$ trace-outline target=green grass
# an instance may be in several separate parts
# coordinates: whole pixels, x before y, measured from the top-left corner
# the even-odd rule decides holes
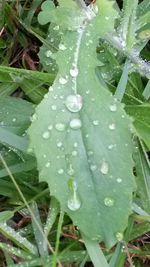
[[[149,0],[140,1],[136,0],[112,1],[100,0],[95,3],[100,7],[97,16],[92,18],[89,24],[86,16],[91,14],[82,1],[60,0],[60,6],[56,9],[51,0],[0,0],[0,7],[0,191],[0,266],[17,267],[43,266],[62,267],[150,267],[150,159],[150,53],[149,49],[150,29],[150,5]],[[83,107],[79,105],[79,113],[74,112],[74,108],[64,100],[68,96],[73,94],[70,72],[74,56],[80,72],[73,77],[77,93],[82,95],[83,101]],[[76,30],[86,19],[87,23],[83,32]],[[64,101],[67,108],[63,112],[64,106]],[[70,122],[70,128],[65,126]],[[47,127],[53,125],[53,130]],[[97,169],[101,170],[97,176]],[[93,158],[90,163],[90,154]],[[65,79],[60,81],[60,77]],[[61,149],[63,143],[64,150]]]

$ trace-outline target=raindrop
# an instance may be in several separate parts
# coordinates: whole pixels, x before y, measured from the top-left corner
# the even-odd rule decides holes
[[[65,45],[63,44],[59,44],[59,49],[63,51],[67,49]]]
[[[105,175],[107,174],[109,170],[109,166],[107,162],[104,160],[103,159],[100,169],[101,173]]]
[[[53,92],[54,90],[52,86],[50,86],[49,89],[50,92]]]
[[[62,147],[63,143],[62,145],[62,142],[58,142],[57,145],[58,148]]]
[[[36,113],[35,115],[34,113],[30,119],[32,123],[33,122],[36,121],[37,117]]]
[[[76,141],[73,146],[76,147],[78,147],[78,143]]]
[[[42,135],[42,136],[44,139],[48,139],[50,135],[51,134],[47,131],[45,131]]]
[[[111,130],[115,130],[116,127],[114,123],[113,123],[109,125],[109,129]]]
[[[70,75],[73,77],[77,77],[78,73],[78,69],[76,68],[72,68],[74,69],[70,69]]]
[[[66,106],[69,111],[74,112],[79,112],[81,110],[82,106],[82,97],[79,95],[69,95],[66,100],[65,103]]]
[[[111,104],[109,107],[110,111],[114,112],[117,111],[117,105],[115,104]]]
[[[51,131],[53,129],[53,125],[49,125],[48,127],[49,128],[47,129]]]
[[[12,122],[16,122],[16,118],[14,118],[13,117]]]
[[[55,30],[57,30],[55,31],[59,30],[59,25],[56,26],[52,29]]]
[[[122,182],[122,179],[121,178],[117,178],[117,182],[120,183]]]
[[[46,168],[50,167],[50,162],[47,162],[45,165]]]
[[[75,150],[73,151],[72,152],[72,156],[77,156],[77,154],[78,154],[76,150]]]
[[[94,126],[98,126],[99,125],[99,121],[98,120],[94,120],[93,123]]]
[[[53,111],[57,110],[57,106],[56,105],[52,105],[51,108]]]
[[[73,175],[74,174],[74,170],[72,166],[72,163],[71,165],[70,163],[69,168],[67,172],[69,175]]]
[[[45,54],[46,54],[46,57],[51,57],[52,53],[50,50],[47,50]]]
[[[64,131],[65,129],[65,124],[61,123],[57,123],[55,126],[56,130],[60,131]]]
[[[76,119],[72,119],[70,122],[70,127],[75,130],[79,129],[80,127],[81,129],[82,123],[80,119],[74,118]]]
[[[93,164],[93,165],[90,166],[91,171],[95,171],[97,168],[97,166]]]
[[[81,202],[78,195],[77,190],[78,187],[76,182],[72,179],[69,179],[68,183],[69,193],[69,197],[67,205],[70,210],[74,211],[78,210],[81,206]]]
[[[64,172],[64,170],[63,169],[59,169],[58,172],[58,174],[63,174]]]
[[[90,92],[90,90],[88,90],[87,89],[86,94],[89,94]]]
[[[111,145],[108,145],[108,149],[110,150],[113,149],[114,145],[113,144],[109,144]]]
[[[67,79],[63,77],[60,77],[59,79],[59,83],[63,85],[67,83]]]
[[[104,202],[105,206],[110,207],[112,207],[114,204],[114,200],[112,198],[106,197],[104,200]]]
[[[123,234],[121,232],[117,232],[116,235],[116,237],[118,241],[122,241],[123,239]]]

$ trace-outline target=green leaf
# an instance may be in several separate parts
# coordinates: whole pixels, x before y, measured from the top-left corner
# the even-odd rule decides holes
[[[134,119],[134,125],[139,136],[144,141],[148,148],[150,148],[150,105],[148,104],[140,104],[142,105],[138,105],[126,106],[126,110],[128,114],[132,116]]]
[[[135,154],[134,152],[134,157],[136,169],[137,175],[136,179],[137,183],[137,193],[140,197],[144,210],[150,213],[150,165],[145,151],[143,146],[138,142],[137,141],[137,146],[138,144]]]
[[[6,221],[7,220],[11,218],[12,216],[13,218],[14,212],[12,211],[4,211],[0,212],[0,222]]]
[[[55,57],[59,67],[59,71],[56,80],[46,96],[36,110],[36,119],[32,124],[29,130],[30,140],[37,159],[40,176],[40,181],[45,181],[49,184],[51,195],[55,196],[60,203],[62,210],[68,213],[73,221],[89,239],[96,240],[102,240],[110,247],[120,240],[127,225],[128,217],[131,211],[131,204],[133,187],[132,160],[132,153],[131,134],[129,129],[130,121],[123,108],[103,86],[99,81],[95,73],[95,67],[97,66],[96,47],[101,29],[103,27],[101,15],[102,11],[96,16],[81,29],[77,31],[66,31],[64,36],[62,36],[62,43],[66,48],[58,52]],[[112,2],[104,1],[109,7],[108,17],[115,13],[112,7]]]
[[[30,124],[31,121],[30,120],[31,115],[34,113],[34,108],[32,104],[20,98],[10,97],[1,97],[0,100],[0,105],[1,109],[0,116],[0,126],[6,130],[20,135],[24,133],[27,128]]]

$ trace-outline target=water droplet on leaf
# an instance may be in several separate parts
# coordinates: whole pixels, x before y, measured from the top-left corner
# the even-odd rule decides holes
[[[123,239],[123,234],[121,232],[117,232],[116,235],[116,237],[118,241],[122,241]]]
[[[107,174],[109,170],[109,166],[107,162],[104,160],[103,159],[100,169],[101,173],[105,175]]]
[[[48,139],[50,135],[51,134],[47,131],[45,131],[42,135],[42,136],[44,139]]]
[[[114,204],[114,200],[112,198],[106,197],[104,200],[104,202],[105,206],[110,207],[112,207]]]
[[[63,169],[59,169],[58,172],[58,174],[63,174],[64,172],[64,170]]]
[[[109,129],[111,130],[115,130],[116,127],[114,123],[113,123],[109,125]]]
[[[70,122],[70,127],[75,130],[79,129],[80,127],[81,129],[82,124],[81,120],[77,118],[76,119],[72,119]]]
[[[78,73],[78,69],[76,68],[72,68],[74,69],[70,69],[70,75],[73,77],[77,77]]]
[[[115,112],[117,109],[117,105],[115,104],[111,104],[109,107],[110,111]]]
[[[59,79],[59,83],[63,85],[67,83],[67,79],[63,77],[60,77]]]
[[[64,131],[65,129],[65,124],[61,123],[57,123],[55,126],[56,130],[60,131]]]
[[[70,210],[74,211],[78,210],[81,206],[81,202],[78,195],[77,188],[78,188],[77,184],[73,179],[69,179],[68,184],[69,192],[69,196],[67,205]]]
[[[79,95],[69,95],[66,100],[65,104],[68,110],[72,112],[79,112],[81,110],[82,106],[82,97]]]
[[[93,123],[94,126],[98,126],[99,125],[99,121],[98,120],[94,120]]]

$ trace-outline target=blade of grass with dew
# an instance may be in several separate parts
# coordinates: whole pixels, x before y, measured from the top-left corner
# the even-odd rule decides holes
[[[13,165],[10,165],[9,168],[12,174],[14,174],[24,172],[31,170],[34,170],[32,169],[36,168],[36,163],[35,159],[31,157],[30,160],[26,161],[22,163],[18,163]],[[7,176],[8,176],[8,174],[5,168],[3,169],[1,169],[0,172],[0,178]]]
[[[136,134],[141,138],[149,149],[150,147],[150,104],[148,103],[144,103],[140,105],[126,105],[125,108],[126,112],[134,119],[133,124],[136,130]]]
[[[4,129],[1,126],[0,128],[0,143],[4,144],[9,147],[11,146],[12,147],[15,149],[21,150],[21,151],[26,153],[27,151],[28,145],[29,147],[29,143],[27,139],[28,138],[22,137],[21,137]]]
[[[47,237],[56,219],[60,209],[58,201],[53,197],[51,197],[51,200],[49,209],[47,217],[45,226],[44,227],[44,232],[46,235]]]
[[[51,267],[52,265],[52,256],[48,256],[48,257],[41,258],[37,258],[37,257],[29,261],[21,262],[23,263],[9,265],[9,267],[34,267],[46,265],[46,266]],[[67,253],[66,254],[62,256],[60,255],[62,254],[58,255],[60,261],[64,263],[64,264],[68,264],[73,263],[75,262],[75,258],[77,263],[82,261],[86,254],[86,251],[85,253],[78,251],[71,251]]]
[[[57,229],[56,240],[55,249],[52,262],[52,267],[56,267],[57,263],[57,260],[59,247],[61,232],[61,230],[63,222],[64,216],[64,212],[62,211],[60,211],[60,214],[58,222]]]
[[[32,218],[37,226],[43,237],[47,243],[48,247],[52,253],[54,253],[53,249],[46,236],[43,231],[43,230],[38,223],[28,203],[26,200],[26,199],[23,194],[14,177],[11,173],[8,166],[7,165],[7,164],[2,155],[0,153],[0,158],[3,164],[7,171],[9,176],[14,184],[20,196],[30,213],[32,217]],[[61,267],[62,267],[61,262],[60,264],[59,260],[57,260],[60,266]]]
[[[17,82],[21,83],[24,78],[31,80],[35,80],[41,82],[50,84],[49,83],[53,82],[55,75],[53,74],[36,71],[29,70],[16,68],[4,66],[1,65],[0,68],[0,81],[12,82]]]
[[[16,248],[16,247],[9,244],[5,244],[4,242],[0,242],[0,248],[5,251],[6,251],[6,253],[17,256],[20,258],[27,260],[30,260],[34,257],[32,253],[31,255],[30,251],[28,252],[27,252],[19,248]]]
[[[31,25],[31,24],[34,14],[35,13],[37,8],[39,7],[37,6],[41,6],[40,5],[42,1],[43,0],[33,0],[30,6],[30,9],[25,19],[24,18],[24,22],[29,28]]]
[[[128,79],[129,66],[129,62],[127,60],[126,63],[124,65],[123,71],[119,82],[115,93],[115,97],[119,100],[118,101],[122,102],[121,101],[125,93],[126,88]]]
[[[148,100],[150,97],[150,79],[147,83],[147,84],[143,92],[143,96],[146,97],[144,98]]]
[[[32,225],[35,238],[39,253],[41,257],[44,257],[48,256],[47,242],[45,242],[45,237],[43,240],[43,234],[41,234],[40,230],[39,232],[39,227],[38,228],[36,223],[35,225],[35,222],[31,216],[32,221]],[[39,212],[37,205],[35,201],[33,201],[31,207],[33,213],[35,217],[38,224],[41,228],[41,229],[43,228],[42,225]]]
[[[138,0],[124,0],[123,3],[123,16],[121,20],[121,23],[119,27],[119,30],[122,38],[122,42],[125,42],[125,45],[127,48],[129,52],[131,50],[133,46],[135,41],[135,37],[136,25],[135,21],[136,17],[136,11],[138,4]]]
[[[91,259],[93,264],[94,264],[94,267],[109,267],[109,265],[106,259],[106,258],[103,253],[98,242],[94,241],[93,241],[89,239],[84,235],[82,233],[82,237],[84,241],[86,248]]]
[[[134,155],[135,165],[137,177],[136,176],[137,189],[137,193],[140,197],[140,200],[145,211],[149,213],[150,215],[150,165],[149,160],[146,153],[145,149],[142,143],[139,140],[135,142],[136,147]]]
[[[4,234],[4,236],[8,237],[11,240],[17,245],[33,254],[33,255],[37,255],[37,250],[35,246],[31,243],[24,237],[23,237],[12,228],[5,223],[7,222],[0,222],[0,232]]]
[[[44,96],[47,92],[47,89],[43,86],[43,82],[33,81],[34,80],[30,81],[29,79],[24,79],[24,80],[20,85],[21,89],[22,89],[26,96],[28,96],[31,101],[36,104],[37,104],[42,100]]]

